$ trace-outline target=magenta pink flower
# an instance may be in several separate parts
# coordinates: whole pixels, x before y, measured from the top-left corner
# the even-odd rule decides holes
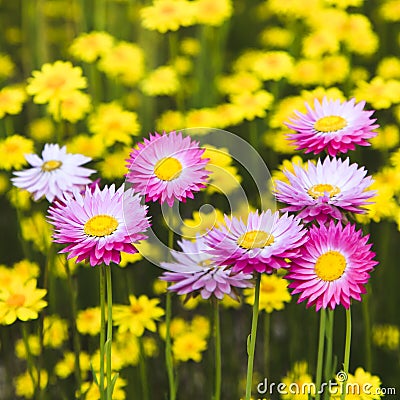
[[[237,300],[236,288],[245,288],[253,286],[252,280],[252,275],[241,272],[235,273],[229,268],[217,265],[210,253],[210,248],[205,242],[204,237],[197,237],[196,241],[183,240],[178,242],[183,252],[171,251],[175,261],[171,263],[161,263],[161,267],[169,271],[163,273],[160,279],[175,283],[167,288],[170,290],[176,292],[180,295],[186,294],[192,296],[199,294],[205,299],[209,298],[213,295],[218,299],[222,299],[225,294]]]
[[[123,185],[116,191],[113,184],[109,188],[105,186],[102,191],[98,186],[93,191],[88,186],[84,194],[75,191],[73,195],[66,194],[59,202],[49,208],[49,222],[55,226],[53,237],[55,242],[68,245],[60,252],[69,254],[67,258],[77,257],[77,263],[88,259],[92,266],[104,263],[108,265],[112,262],[119,264],[121,260],[121,252],[132,253],[138,252],[133,243],[147,238],[143,233],[150,225],[147,215],[147,207],[141,204],[139,194],[134,195],[131,189],[124,192]]]
[[[166,202],[171,208],[175,199],[185,202],[187,198],[194,198],[193,193],[199,191],[203,188],[208,177],[208,173],[205,169],[208,159],[201,158],[205,150],[200,148],[198,142],[192,141],[190,137],[183,137],[181,133],[172,132],[168,134],[159,135],[157,132],[148,139],[144,139],[144,143],[139,143],[137,149],[132,150],[128,163],[129,172],[126,176],[126,181],[132,183],[134,190],[146,196],[146,200]]]
[[[307,301],[307,308],[316,304],[316,311],[322,308],[334,309],[337,305],[342,304],[345,308],[349,308],[351,299],[361,300],[361,294],[366,292],[365,286],[369,279],[371,271],[377,263],[374,259],[375,253],[370,250],[372,245],[367,243],[370,235],[363,236],[361,230],[357,231],[355,225],[347,224],[344,228],[339,221],[336,225],[332,220],[328,226],[312,227],[307,235],[309,239],[301,248],[301,255],[294,260],[288,274],[284,277],[292,281],[289,287],[294,289],[292,294],[301,294],[297,302]]]
[[[366,213],[362,207],[370,203],[369,200],[375,195],[374,191],[368,190],[373,181],[370,176],[366,176],[367,172],[363,167],[359,168],[357,164],[350,164],[349,158],[343,161],[335,158],[331,160],[328,155],[323,162],[319,158],[316,165],[309,161],[306,168],[293,164],[294,173],[283,171],[290,183],[277,180],[275,184],[275,194],[278,201],[289,205],[281,210],[286,212],[299,212],[298,216],[305,222],[317,221],[323,223],[332,218],[339,220],[345,219],[342,212]]]
[[[11,179],[15,187],[25,189],[31,193],[36,201],[45,196],[48,201],[52,203],[55,198],[61,198],[66,191],[70,193],[77,188],[81,188],[85,185],[92,181],[88,177],[96,171],[80,166],[92,160],[91,158],[78,154],[71,154],[66,152],[66,147],[61,147],[57,144],[45,144],[41,158],[35,154],[28,154],[24,156],[32,168],[14,172],[15,177]]]
[[[274,269],[285,268],[289,266],[285,259],[290,259],[297,256],[299,252],[299,247],[306,241],[305,232],[299,219],[285,214],[280,216],[279,212],[272,213],[270,209],[258,215],[258,211],[249,213],[247,223],[234,217],[230,218],[225,216],[226,226],[215,228],[208,233],[206,239],[207,244],[211,247],[210,251],[217,263],[221,265],[231,265],[234,272],[242,271],[246,273],[257,272],[263,272],[272,273]]]
[[[365,101],[355,104],[354,98],[347,102],[342,103],[338,100],[328,100],[325,96],[320,104],[317,98],[314,102],[314,109],[306,103],[307,113],[296,112],[297,118],[291,118],[287,126],[297,132],[287,136],[292,141],[297,150],[305,149],[305,153],[312,153],[317,154],[325,150],[332,156],[336,156],[339,153],[345,153],[349,150],[355,150],[355,145],[368,146],[371,144],[366,140],[378,135],[374,130],[380,125],[372,124],[377,120],[370,118],[374,111],[364,111]]]

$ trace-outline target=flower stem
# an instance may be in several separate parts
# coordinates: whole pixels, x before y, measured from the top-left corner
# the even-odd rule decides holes
[[[81,381],[80,354],[80,342],[76,324],[77,316],[77,291],[76,291],[67,259],[65,259],[64,265],[67,276],[69,293],[70,297],[71,305],[71,327],[73,338],[73,348],[75,357],[74,368],[74,374],[77,387],[77,399],[79,400],[82,398],[81,391]]]
[[[350,306],[346,311],[346,336],[345,340],[344,359],[343,368],[344,376],[344,380],[342,383],[341,400],[344,400],[346,396],[346,389],[348,377],[349,369],[350,354],[351,344],[351,336],[352,328],[351,315],[351,311]]]
[[[100,378],[99,382],[100,400],[104,400],[104,361],[105,339],[105,266],[106,265],[102,264],[100,270],[100,302],[101,318],[100,341]]]
[[[149,389],[147,375],[146,365],[145,352],[143,342],[143,338],[141,337],[137,340],[139,340],[140,352],[140,365],[139,363],[140,371],[140,375],[142,387],[142,399],[145,400],[149,400]]]
[[[23,341],[25,349],[27,362],[28,370],[28,372],[32,381],[32,383],[34,390],[34,396],[36,397],[38,389],[37,384],[37,379],[35,379],[34,368],[34,364],[29,344],[29,337],[27,329],[27,324],[24,322],[22,322],[21,326]],[[38,371],[38,376],[40,373],[40,371]]]
[[[173,363],[172,350],[170,330],[172,309],[172,295],[170,291],[167,291],[166,296],[166,340],[165,355],[167,372],[168,376],[169,386],[169,396],[170,400],[175,400],[176,396],[176,392],[174,370]],[[174,233],[171,227],[168,232],[168,245],[170,249],[173,249],[173,245]]]
[[[112,350],[112,291],[111,270],[111,266],[105,266],[106,274],[107,298],[107,329],[106,352],[106,366],[107,388],[107,400],[112,400],[113,385],[112,384],[112,376],[111,378],[112,370],[111,356]]]
[[[321,308],[320,313],[320,319],[319,336],[318,353],[317,357],[316,378],[316,391],[315,400],[320,400],[320,391],[322,380],[322,370],[324,350],[325,339],[326,321],[326,310]]]
[[[324,377],[325,381],[329,381],[333,376],[334,371],[333,370],[332,358],[333,338],[334,315],[334,310],[327,310],[326,330],[325,334],[326,338],[326,353],[325,360]]]
[[[270,346],[270,325],[271,317],[270,313],[266,312],[264,314],[264,375],[265,377],[269,377],[269,372],[270,354],[269,350]]]
[[[260,284],[261,276],[262,275],[258,274],[256,279],[255,290],[254,304],[253,306],[252,321],[250,337],[250,343],[247,350],[248,354],[247,374],[246,383],[246,395],[245,399],[250,400],[251,394],[253,375],[254,360],[256,340],[257,328],[259,309],[259,304]]]
[[[214,348],[215,354],[215,389],[214,400],[220,400],[221,396],[221,343],[220,326],[219,303],[217,299],[213,298],[212,300],[214,311],[214,332],[215,350]]]

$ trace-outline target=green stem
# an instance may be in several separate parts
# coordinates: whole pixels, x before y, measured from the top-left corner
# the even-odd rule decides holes
[[[112,351],[112,291],[111,270],[111,266],[105,266],[106,274],[107,298],[107,337],[106,344],[107,342],[106,351],[106,366],[107,388],[107,400],[112,400],[113,385],[112,384],[112,357],[111,359]]]
[[[143,342],[143,337],[139,338],[140,354],[140,362],[139,366],[140,370],[140,375],[142,387],[142,399],[144,400],[148,400],[149,398],[149,389],[147,376],[147,372],[145,356],[145,352]]]
[[[247,348],[248,356],[247,372],[246,383],[246,395],[245,399],[250,400],[251,394],[253,375],[254,360],[256,340],[257,328],[259,309],[259,302],[260,286],[261,276],[259,273],[256,278],[254,302],[253,306],[252,321],[250,337],[250,343]]]
[[[341,400],[344,400],[346,396],[346,387],[348,378],[349,368],[350,355],[351,345],[351,336],[352,328],[351,315],[351,311],[350,306],[346,311],[346,335],[345,342],[344,357],[343,370],[344,374],[343,374],[345,379],[342,383]]]
[[[172,310],[172,295],[170,291],[167,291],[166,296],[166,342],[165,353],[167,373],[168,375],[170,400],[175,400],[176,396],[176,392],[174,370],[173,364],[172,349],[172,345],[171,341],[170,330]],[[168,245],[170,249],[173,249],[174,232],[170,226],[168,233]]]
[[[372,346],[371,339],[372,332],[371,328],[371,324],[370,309],[369,304],[370,290],[367,290],[367,293],[364,297],[362,303],[362,313],[364,321],[365,339],[365,362],[367,372],[372,370],[372,354],[371,350]]]
[[[34,364],[32,355],[29,344],[29,335],[27,329],[27,324],[23,322],[22,322],[21,326],[23,341],[25,349],[27,362],[28,370],[28,372],[32,381],[32,384],[34,388],[34,398],[36,398],[38,391],[37,383],[37,379],[35,378],[34,369]],[[38,371],[38,376],[40,373],[40,371]]]
[[[106,1],[104,0],[96,0],[95,3],[95,8],[93,8],[97,11],[94,13],[94,22],[95,30],[100,31],[101,31],[105,30],[106,24]]]
[[[264,376],[268,378],[269,376],[270,350],[269,352],[270,344],[270,323],[271,317],[270,313],[266,312],[264,314]]]
[[[104,400],[104,361],[105,339],[105,266],[103,263],[100,268],[100,300],[101,318],[100,341],[100,378],[99,382],[100,400]]]
[[[319,336],[318,353],[317,357],[316,378],[316,391],[315,400],[320,400],[320,391],[322,380],[322,370],[324,350],[325,339],[326,321],[326,310],[321,308],[320,313],[320,319]]]
[[[67,277],[69,291],[71,303],[71,327],[73,338],[73,348],[75,357],[74,366],[74,374],[78,392],[77,396],[78,400],[82,399],[81,390],[81,383],[82,385],[80,362],[80,343],[79,336],[76,324],[77,316],[77,292],[73,282],[71,272],[69,266],[67,258],[64,264]]]
[[[334,371],[333,370],[332,356],[333,344],[333,337],[334,315],[334,310],[328,310],[327,314],[326,333],[325,331],[326,341],[326,353],[325,360],[324,377],[325,381],[329,381],[333,376]]]
[[[214,330],[215,352],[215,389],[214,400],[220,400],[221,396],[221,370],[222,372],[221,363],[221,345],[220,324],[219,305],[219,301],[215,298],[212,299],[214,311]]]

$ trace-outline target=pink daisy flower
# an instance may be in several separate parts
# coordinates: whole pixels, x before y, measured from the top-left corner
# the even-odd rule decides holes
[[[283,171],[288,180],[289,184],[279,180],[275,181],[275,193],[277,200],[290,205],[281,210],[285,212],[299,212],[298,216],[306,223],[316,220],[320,223],[324,223],[328,220],[333,218],[339,220],[345,219],[342,212],[365,213],[363,206],[370,204],[369,200],[375,195],[375,191],[367,190],[373,182],[370,176],[366,176],[367,172],[363,167],[359,168],[357,164],[350,164],[349,158],[343,161],[335,158],[331,160],[328,155],[323,162],[319,158],[316,165],[309,161],[306,169],[293,163],[294,173]]]
[[[328,226],[312,227],[308,234],[309,240],[301,247],[301,256],[294,260],[288,274],[284,277],[292,281],[289,287],[294,289],[292,293],[296,294],[300,293],[299,303],[307,299],[307,308],[316,304],[316,311],[322,308],[334,309],[337,305],[342,304],[345,308],[349,308],[351,299],[361,300],[361,294],[366,292],[365,286],[369,279],[371,270],[378,264],[373,258],[376,254],[370,250],[372,245],[367,243],[370,235],[362,236],[362,230],[356,231],[355,225],[347,224],[344,228],[339,221],[336,226],[332,220]]]
[[[60,252],[69,253],[67,259],[77,257],[76,263],[85,260],[89,260],[91,267],[103,263],[108,265],[112,262],[119,264],[121,260],[121,252],[132,253],[138,253],[137,249],[131,244],[146,238],[143,233],[150,225],[147,215],[147,207],[142,205],[138,194],[134,195],[131,189],[124,192],[123,185],[116,191],[112,184],[109,188],[105,186],[102,191],[98,186],[93,190],[87,186],[84,195],[75,190],[74,195],[65,195],[60,202],[49,208],[49,222],[54,225],[55,229],[53,236],[55,242],[68,245]]]
[[[32,168],[14,172],[15,177],[11,179],[15,187],[25,189],[32,193],[35,202],[44,196],[50,203],[56,198],[62,197],[64,193],[71,192],[77,187],[81,187],[92,182],[88,177],[96,171],[80,166],[92,160],[91,158],[78,154],[71,154],[66,152],[66,146],[61,147],[57,144],[45,144],[42,154],[42,158],[35,154],[28,154],[24,156]]]
[[[208,177],[208,173],[205,169],[208,159],[201,158],[205,150],[200,148],[198,142],[192,141],[190,137],[183,137],[181,133],[173,132],[161,135],[157,133],[150,135],[150,139],[144,139],[144,143],[139,143],[137,149],[132,150],[128,163],[129,172],[126,176],[126,181],[132,183],[134,190],[146,196],[146,200],[165,202],[172,208],[175,199],[185,202],[187,197],[194,198],[193,193],[199,191],[205,187],[204,183]]]
[[[168,289],[181,295],[185,294],[196,296],[199,292],[202,298],[207,299],[213,295],[218,299],[222,299],[225,294],[238,301],[238,297],[235,288],[247,288],[253,286],[252,280],[252,275],[241,272],[235,273],[230,269],[216,264],[210,252],[210,248],[205,242],[204,238],[197,237],[196,241],[183,240],[178,242],[183,252],[171,251],[175,262],[171,263],[161,263],[161,267],[172,272],[164,272],[160,279],[170,282],[175,282]]]
[[[247,223],[234,217],[230,218],[225,216],[226,226],[215,228],[209,232],[206,238],[207,244],[212,248],[210,251],[217,263],[221,265],[231,265],[234,272],[242,271],[246,273],[257,272],[264,272],[271,273],[274,269],[285,268],[289,266],[285,259],[298,256],[299,248],[306,240],[305,231],[299,219],[287,214],[280,216],[279,212],[272,213],[270,209],[258,215],[258,211],[249,213]]]
[[[374,130],[380,125],[372,124],[377,120],[370,118],[374,111],[364,111],[365,101],[355,104],[354,98],[347,102],[340,103],[340,100],[328,100],[325,96],[321,104],[316,98],[314,102],[314,109],[306,103],[307,113],[304,114],[296,111],[297,118],[291,118],[289,123],[285,123],[288,127],[296,131],[296,133],[288,135],[288,139],[292,141],[297,146],[297,150],[305,149],[305,153],[312,153],[317,154],[325,150],[332,156],[336,156],[339,153],[345,153],[349,150],[355,150],[355,145],[368,146],[371,144],[366,140],[378,135]]]

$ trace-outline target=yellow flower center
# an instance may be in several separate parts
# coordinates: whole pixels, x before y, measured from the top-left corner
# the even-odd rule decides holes
[[[143,312],[143,307],[139,304],[135,303],[137,304],[132,304],[130,308],[131,312],[134,314],[138,314],[142,312]]]
[[[258,230],[254,230],[245,233],[238,238],[237,242],[240,247],[247,249],[262,248],[271,245],[274,241],[274,236],[267,232]]]
[[[314,127],[317,131],[322,132],[333,132],[338,131],[342,129],[347,126],[347,122],[343,117],[334,115],[333,116],[329,116],[323,117],[318,120],[314,123]]]
[[[61,167],[62,163],[61,161],[55,160],[50,160],[45,162],[44,162],[41,168],[42,168],[42,171],[48,172],[52,171]]]
[[[25,303],[26,297],[22,294],[17,293],[15,294],[11,294],[9,298],[8,298],[6,302],[8,306],[17,308],[18,307],[22,307]]]
[[[157,162],[154,169],[154,174],[161,180],[166,181],[170,181],[175,179],[179,177],[182,171],[182,165],[178,159],[171,157],[165,157]]]
[[[315,264],[314,270],[317,276],[321,279],[325,281],[332,281],[336,280],[342,276],[345,270],[347,265],[346,258],[342,254],[337,251],[328,251],[320,256],[317,260]]]
[[[63,76],[57,75],[53,75],[55,76],[50,77],[47,82],[48,87],[55,90],[61,88],[66,82],[66,78]]]
[[[271,293],[276,291],[276,287],[274,285],[267,283],[265,283],[261,285],[261,292],[266,293]]]
[[[306,192],[315,199],[324,196],[325,193],[328,193],[330,198],[339,193],[340,193],[340,189],[336,186],[335,186],[328,184],[318,184],[313,186]]]
[[[84,229],[85,234],[90,236],[103,237],[112,234],[117,228],[119,224],[116,218],[108,215],[96,215],[88,220],[85,224]]]

